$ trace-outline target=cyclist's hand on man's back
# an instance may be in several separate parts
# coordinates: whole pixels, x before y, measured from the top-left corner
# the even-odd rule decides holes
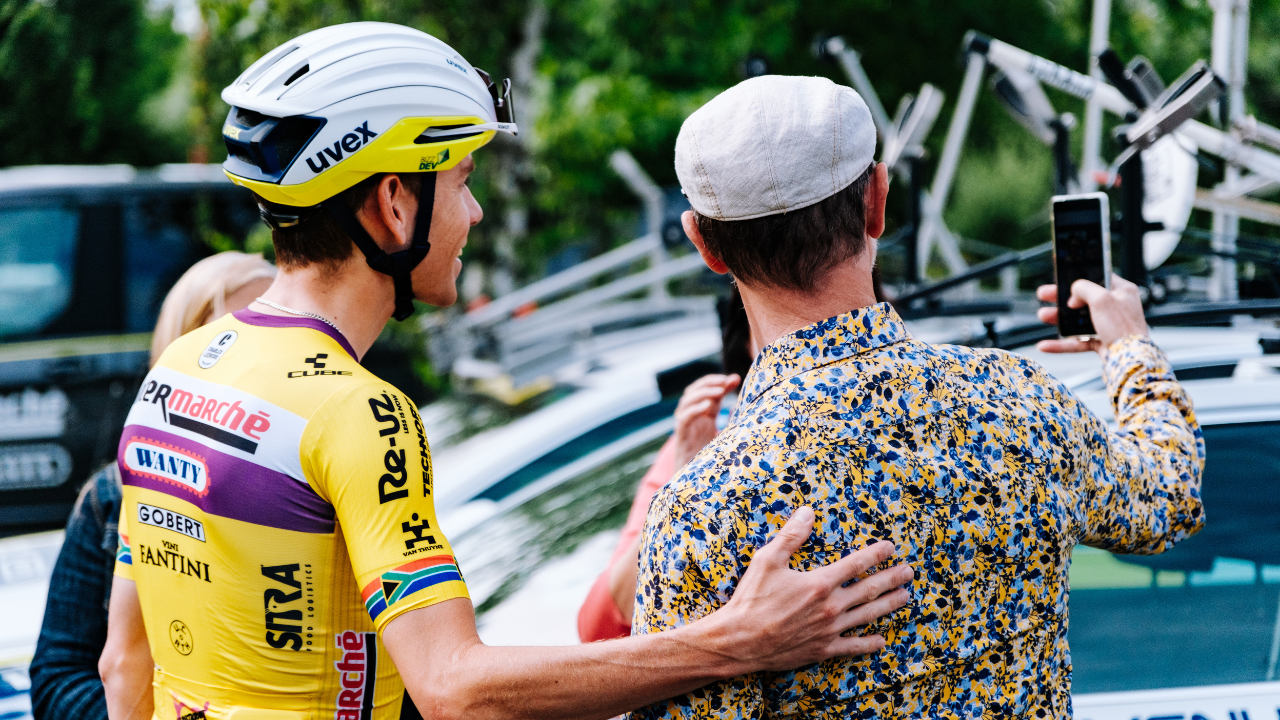
[[[1087,305],[1097,334],[1095,339],[1063,338],[1042,341],[1036,346],[1043,352],[1060,353],[1094,351],[1105,357],[1107,350],[1115,341],[1130,335],[1149,338],[1149,331],[1145,320],[1138,286],[1113,274],[1110,289],[1086,280],[1078,280],[1072,286],[1072,294],[1068,302],[1070,307],[1078,309]],[[1058,320],[1057,297],[1057,285],[1041,285],[1037,290],[1037,299],[1055,304],[1038,310],[1039,320],[1056,326]]]
[[[860,655],[879,651],[886,643],[881,635],[842,637],[843,632],[869,624],[907,604],[911,597],[903,586],[915,577],[910,565],[900,565],[868,575],[868,571],[892,556],[896,549],[891,542],[880,541],[821,568],[806,573],[788,568],[790,556],[797,552],[812,532],[815,516],[811,508],[799,507],[775,537],[755,553],[730,602],[706,619],[719,621],[726,652],[748,667],[784,671],[836,656]]]

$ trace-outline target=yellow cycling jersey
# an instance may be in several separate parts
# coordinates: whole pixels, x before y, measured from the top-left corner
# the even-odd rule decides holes
[[[118,462],[124,487],[116,575],[136,582],[154,662],[155,719],[382,720],[419,717],[377,635],[390,620],[407,611],[467,595],[466,585],[434,517],[431,460],[421,420],[412,401],[359,366],[350,345],[337,331],[321,321],[241,311],[184,336],[169,347],[144,382],[129,413],[119,446]]]

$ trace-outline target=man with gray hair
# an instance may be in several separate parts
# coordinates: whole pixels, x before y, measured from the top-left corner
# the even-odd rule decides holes
[[[803,546],[796,562],[803,569],[822,566],[878,540],[892,540],[915,569],[910,605],[860,631],[883,634],[888,646],[862,658],[836,658],[792,672],[761,672],[734,678],[638,711],[632,717],[1070,717],[1071,661],[1067,643],[1068,566],[1075,543],[1128,553],[1158,553],[1198,530],[1204,521],[1199,489],[1205,451],[1194,413],[1164,354],[1150,341],[1136,287],[1116,277],[1110,290],[1082,280],[1073,285],[1071,307],[1089,306],[1098,337],[1045,341],[1042,351],[1100,353],[1119,428],[1110,432],[1065,387],[1030,360],[1001,351],[915,342],[891,306],[876,303],[871,289],[876,240],[883,232],[888,169],[873,162],[876,135],[866,105],[854,91],[820,78],[766,76],[745,81],[719,95],[687,119],[676,143],[676,170],[693,210],[684,214],[684,228],[712,271],[734,274],[760,354],[745,382],[734,420],[653,499],[645,528],[633,633],[642,634],[682,626],[727,603],[751,557],[799,506],[814,507],[821,530]],[[1037,293],[1044,302],[1056,297],[1056,287],[1044,286]],[[1040,319],[1056,324],[1056,308],[1041,309]]]

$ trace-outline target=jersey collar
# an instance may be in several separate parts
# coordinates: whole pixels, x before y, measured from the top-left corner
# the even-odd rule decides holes
[[[320,332],[328,336],[338,343],[354,360],[359,361],[356,353],[346,338],[337,330],[326,323],[312,318],[300,317],[292,317],[272,315],[246,309],[242,309],[233,313],[233,317],[243,323],[255,326],[275,328],[309,328]]]

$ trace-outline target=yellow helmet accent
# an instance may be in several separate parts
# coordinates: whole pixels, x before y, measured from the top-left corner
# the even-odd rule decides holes
[[[484,124],[487,120],[474,116],[447,116],[423,118],[404,118],[354,153],[311,180],[299,184],[285,185],[246,178],[224,170],[231,181],[249,189],[267,201],[284,205],[304,207],[315,206],[377,173],[444,171],[452,168],[469,154],[490,142],[496,133],[492,130],[455,138],[448,137],[424,144],[415,143],[427,128]]]

